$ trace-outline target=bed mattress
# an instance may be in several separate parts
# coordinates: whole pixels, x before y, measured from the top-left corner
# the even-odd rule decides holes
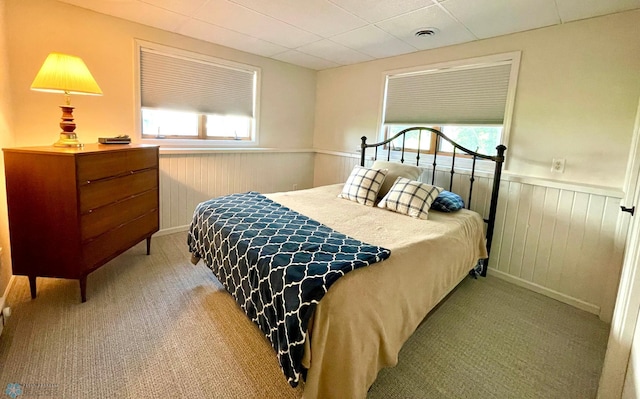
[[[342,233],[367,243],[391,249],[390,259],[351,272],[338,280],[319,303],[311,320],[302,364],[308,369],[304,390],[304,398],[350,397],[363,399],[380,369],[397,364],[399,350],[424,318],[468,273],[478,260],[487,257],[484,236],[484,223],[479,214],[464,209],[454,213],[430,212],[428,220],[421,220],[374,207],[369,207],[337,197],[343,185],[339,184],[306,190],[269,194],[267,197]]]

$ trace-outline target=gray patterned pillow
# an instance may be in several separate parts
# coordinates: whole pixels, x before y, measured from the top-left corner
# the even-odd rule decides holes
[[[368,206],[373,206],[377,197],[378,191],[379,191],[386,176],[387,170],[377,170],[356,166],[355,166],[345,184],[342,191],[339,195],[340,198],[348,199]]]
[[[383,208],[399,213],[411,216],[415,218],[428,219],[428,212],[432,203],[443,189],[439,187],[400,177],[398,177],[386,196],[379,202],[378,207]]]

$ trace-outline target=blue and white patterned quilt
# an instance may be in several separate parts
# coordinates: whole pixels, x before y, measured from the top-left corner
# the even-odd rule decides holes
[[[291,386],[297,386],[302,375],[302,360],[308,323],[318,302],[337,279],[352,270],[384,260],[390,256],[389,250],[353,239],[254,192],[215,198],[197,205],[188,235],[189,250],[194,255],[203,259],[249,317],[257,324],[276,350],[280,365]]]

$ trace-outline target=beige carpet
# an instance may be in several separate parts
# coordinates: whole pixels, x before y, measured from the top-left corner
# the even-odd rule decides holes
[[[393,368],[382,370],[370,391],[370,398],[499,398],[582,399],[595,398],[610,327],[593,315],[490,276],[485,279],[466,279],[443,304],[427,318],[401,350],[399,364]]]
[[[17,277],[8,299],[13,312],[0,339],[0,397],[9,383],[21,383],[23,397],[104,398],[297,398],[303,391],[290,388],[278,367],[274,352],[259,331],[243,314],[205,266],[189,264],[185,232],[153,238],[151,255],[146,257],[144,245],[139,245],[90,275],[88,281],[88,301],[81,305],[77,280],[38,279],[38,299],[30,300],[27,278]],[[595,396],[609,328],[594,316],[494,278],[476,280],[467,279],[420,327],[401,352],[399,366],[382,371],[370,391],[370,398],[590,398]]]

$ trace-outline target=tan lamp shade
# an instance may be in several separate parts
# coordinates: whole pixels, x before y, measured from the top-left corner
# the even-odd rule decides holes
[[[58,53],[52,53],[47,56],[45,61],[34,80],[31,86],[32,90],[57,93],[64,93],[65,97],[65,105],[61,105],[62,115],[60,126],[63,130],[60,134],[60,139],[53,145],[59,147],[81,147],[84,145],[78,141],[76,133],[74,131],[76,127],[73,116],[73,111],[74,107],[70,105],[69,94],[94,95],[102,95],[102,91],[89,71],[82,59],[76,56]]]
[[[82,59],[76,56],[58,53],[51,53],[48,56],[31,85],[32,90],[51,92],[61,92],[67,94],[98,95],[102,95],[102,91],[86,66]]]

